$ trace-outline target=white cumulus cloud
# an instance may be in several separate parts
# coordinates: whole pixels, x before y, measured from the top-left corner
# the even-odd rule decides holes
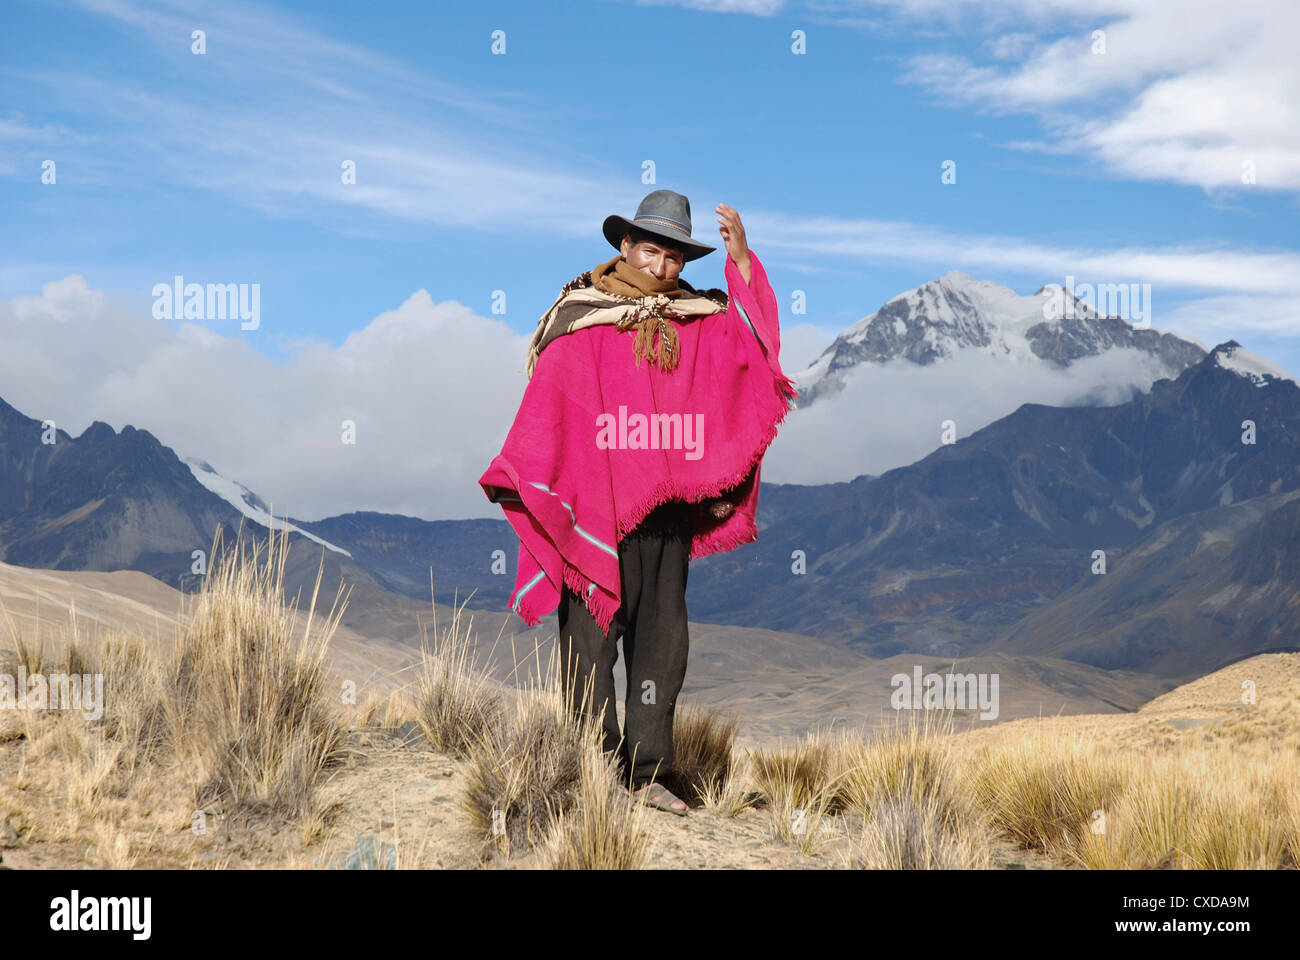
[[[437,303],[422,289],[335,345],[313,340],[299,340],[288,363],[278,363],[242,339],[186,322],[174,331],[151,315],[148,305],[89,288],[82,276],[46,284],[40,296],[0,301],[0,397],[37,421],[48,418],[76,437],[94,420],[146,429],[180,454],[206,459],[218,472],[256,491],[280,514],[307,520],[354,510],[374,509],[434,519],[500,514],[475,482],[502,444],[524,389],[523,361],[528,338],[453,301]],[[356,423],[356,445],[342,443],[344,420]]]

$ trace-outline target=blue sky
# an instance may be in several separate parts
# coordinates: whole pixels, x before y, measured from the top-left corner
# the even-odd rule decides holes
[[[236,376],[210,360],[219,353],[241,370],[318,371],[355,368],[347,353],[376,338],[401,351],[402,334],[376,320],[427,310],[429,329],[400,372],[382,372],[390,389],[428,368],[465,394],[484,384],[455,358],[475,345],[496,354],[489,331],[516,349],[566,280],[614,254],[599,232],[608,212],[630,216],[646,191],[664,186],[690,196],[696,238],[719,243],[712,208],[720,201],[736,207],[784,305],[796,289],[807,291],[807,316],[785,316],[787,371],[807,363],[833,336],[896,294],[955,269],[1027,292],[1063,280],[1151,283],[1154,324],[1215,343],[1231,337],[1293,372],[1300,372],[1300,108],[1293,50],[1297,4],[1082,2],[699,0],[692,2],[218,3],[10,0],[0,13],[0,304],[28,324],[41,317],[52,343],[95,314],[102,375],[65,358],[37,379],[32,362],[3,369],[0,397],[59,412],[74,434],[94,419],[137,423],[197,452],[224,448],[213,434],[185,436],[157,373],[185,365],[188,382]],[[188,281],[261,284],[261,328],[244,333],[233,320],[149,328],[150,289],[179,273]],[[239,470],[306,505],[298,481],[246,455],[247,435],[223,443]],[[688,266],[684,277],[698,286],[722,285],[722,250]],[[516,406],[523,379],[491,381],[502,411]],[[375,503],[424,515],[416,487]],[[337,497],[299,507],[300,517],[339,506],[350,481],[340,478]],[[340,164],[355,161],[357,183],[340,183]],[[206,54],[191,53],[193,29],[205,30]],[[56,184],[41,183],[43,161],[56,161]],[[506,315],[491,314],[495,290],[506,291]],[[492,54],[493,30],[505,31],[505,54]],[[944,161],[956,163],[956,183],[940,181]],[[807,53],[792,53],[794,30],[804,31]],[[153,385],[125,388],[126,368]],[[1105,31],[1105,53],[1092,52],[1096,29]],[[655,183],[642,183],[645,160],[655,163]]]

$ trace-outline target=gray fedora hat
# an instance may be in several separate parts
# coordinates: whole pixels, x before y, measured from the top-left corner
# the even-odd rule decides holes
[[[635,227],[668,240],[673,246],[682,248],[687,261],[694,260],[714,251],[716,247],[700,243],[690,238],[691,222],[689,201],[684,195],[665,189],[658,189],[646,195],[639,205],[632,221],[616,214],[606,218],[602,228],[605,237],[616,249],[620,249],[623,235],[631,228]]]

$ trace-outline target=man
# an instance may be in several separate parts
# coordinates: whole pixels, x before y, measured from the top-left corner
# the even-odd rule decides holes
[[[672,766],[674,709],[685,675],[689,642],[685,598],[689,560],[754,541],[761,459],[795,398],[795,385],[779,368],[779,312],[762,264],[749,248],[738,212],[722,203],[715,210],[728,258],[724,268],[728,290],[698,290],[679,277],[684,265],[717,249],[692,239],[689,200],[671,190],[654,190],[643,199],[632,221],[614,214],[604,220],[603,234],[620,253],[567,283],[536,329],[525,366],[530,382],[504,447],[479,481],[490,500],[501,503],[522,544],[512,607],[531,625],[559,605],[559,637],[573,712],[601,713],[605,748],[618,757],[638,801],[684,816],[688,806],[658,782]],[[627,672],[624,731],[619,729],[612,676],[621,635]],[[583,682],[592,683],[591,700],[582,703]]]

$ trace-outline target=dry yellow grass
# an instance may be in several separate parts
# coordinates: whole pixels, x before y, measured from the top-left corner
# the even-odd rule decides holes
[[[170,652],[151,649],[127,637],[109,636],[91,650],[74,637],[57,658],[15,636],[19,663],[31,673],[92,674],[104,678],[103,718],[78,710],[22,710],[6,716],[3,740],[24,744],[16,775],[0,789],[0,817],[23,841],[74,844],[89,863],[103,866],[174,865],[178,855],[198,858],[212,850],[207,838],[210,818],[242,816],[287,821],[313,815],[314,791],[324,770],[337,759],[344,730],[337,697],[327,690],[323,666],[325,647],[342,611],[339,607],[313,632],[314,593],[303,637],[294,636],[282,589],[288,532],[267,539],[265,558],[259,548],[222,550],[219,531],[213,545],[214,565],[195,600],[195,612]]]
[[[694,803],[716,806],[723,802],[729,809],[735,809],[741,798],[731,799],[736,779],[733,775],[735,734],[739,723],[739,718],[687,704],[674,717],[674,756],[672,770],[664,779],[668,788],[689,804]]]
[[[777,839],[797,845],[805,854],[818,850],[822,823],[828,816],[841,810],[844,804],[837,790],[834,746],[819,734],[811,734],[791,746],[749,752],[751,776],[767,807],[770,831]]]
[[[650,849],[651,837],[648,821],[650,810],[646,805],[633,803],[627,791],[620,782],[616,762],[602,751],[597,729],[593,723],[584,735],[580,757],[580,780],[576,799],[572,809],[558,818],[542,845],[541,860],[550,869],[635,869],[643,866]]]
[[[474,654],[475,647],[471,631],[473,619],[461,629],[463,606],[454,609],[451,623],[439,634],[434,624],[435,639],[431,648],[426,635],[422,644],[422,657],[415,711],[416,717],[430,744],[456,757],[465,758],[474,744],[490,741],[503,719],[503,705],[487,673]]]
[[[599,723],[588,717],[577,719],[567,706],[571,699],[563,684],[577,681],[561,666],[558,647],[552,647],[544,667],[534,649],[535,669],[521,682],[511,716],[477,735],[468,751],[469,772],[461,806],[483,842],[510,857],[537,851],[545,862],[556,867],[606,869],[633,868],[642,863],[647,843],[644,809],[635,804],[619,778],[615,760],[603,753]],[[590,698],[590,678],[575,698],[584,705]]]
[[[982,823],[972,815],[972,820],[953,822],[951,808],[936,796],[931,795],[919,800],[908,796],[875,799],[865,811],[860,830],[847,852],[842,855],[845,866],[856,869],[985,869],[993,865],[988,835]]]
[[[961,770],[953,751],[949,716],[934,721],[926,715],[921,723],[902,724],[872,736],[846,730],[814,733],[792,747],[753,751],[750,776],[769,811],[771,834],[810,853],[839,840],[839,862],[850,868],[910,869],[975,868],[991,866],[992,827],[961,782]]]
[[[1123,779],[1116,759],[1090,740],[1064,734],[1025,737],[998,750],[985,749],[973,758],[971,783],[975,796],[1000,831],[1021,845],[1058,856],[1068,856],[1090,829],[1090,824],[1119,794]]]
[[[1300,803],[1300,775],[1295,754],[1287,750],[1264,763],[1237,760],[1232,749],[1196,747],[1169,755],[1122,760],[1125,788],[1095,829],[1083,835],[1070,856],[1089,868],[1268,869],[1296,867],[1299,835],[1295,829]]]
[[[1090,723],[1020,721],[980,737],[953,734],[944,720],[901,726],[867,737],[851,733],[813,734],[794,746],[752,751],[749,777],[769,809],[772,835],[809,852],[830,841],[836,826],[851,843],[839,853],[846,866],[877,868],[977,868],[992,865],[992,845],[1003,840],[1051,858],[1061,865],[1097,869],[1294,869],[1300,861],[1300,752],[1295,747],[1300,656],[1283,653],[1270,695],[1240,708],[1227,703],[1216,716],[1167,720],[1161,710],[1188,708],[1185,698],[1173,695],[1147,718],[1087,718]],[[1240,674],[1255,668],[1235,667],[1218,685],[1234,696]],[[1150,730],[1154,735],[1139,739],[1135,730]]]
[[[344,731],[338,694],[327,689],[325,663],[326,646],[344,611],[337,601],[319,632],[311,632],[321,578],[319,574],[308,609],[304,635],[296,639],[283,590],[284,563],[288,553],[288,528],[277,539],[272,534],[264,563],[256,550],[243,559],[238,548],[222,552],[201,593],[184,641],[177,645],[164,679],[173,750],[191,753],[203,773],[195,795],[198,810],[218,803],[229,812],[262,813],[294,819],[310,809],[313,791],[321,772],[338,758]]]
[[[1024,846],[1044,851],[1065,863],[1096,869],[1294,869],[1300,860],[1300,654],[1275,654],[1248,659],[1164,695],[1134,715],[1099,718],[1058,718],[1017,722],[986,733],[977,749],[971,736],[959,737],[981,803],[1001,831]]]
[[[899,723],[869,739],[842,735],[835,743],[836,790],[842,806],[861,818],[861,826],[845,859],[847,867],[874,869],[964,869],[991,867],[993,826],[977,804],[963,773],[951,734],[952,714],[924,715],[921,722]]]
[[[746,752],[736,752],[733,756],[726,778],[706,781],[698,793],[703,808],[728,819],[735,818],[756,806],[762,796],[751,786],[755,781],[752,757]]]
[[[661,837],[678,860],[708,843],[699,866],[726,861],[728,843],[745,842],[747,863],[761,864],[779,846],[781,862],[889,869],[982,868],[1014,844],[1063,868],[1294,869],[1300,861],[1300,654],[1275,654],[1246,660],[1166,694],[1133,714],[1020,720],[955,735],[943,714],[874,734],[816,732],[791,745],[744,750],[735,747],[736,719],[686,705],[678,717],[675,785],[701,807],[679,819],[633,803],[591,724],[576,724],[564,706],[556,651],[505,698],[473,655],[474,639],[459,610],[425,650],[414,683],[394,693],[367,692],[350,712],[325,669],[325,649],[343,613],[338,601],[325,617],[297,617],[282,590],[287,533],[268,543],[266,557],[212,548],[216,562],[172,646],[119,635],[86,642],[73,628],[70,642],[14,635],[4,669],[103,675],[105,711],[99,722],[77,711],[0,710],[0,846],[59,850],[61,863],[109,867],[276,865],[326,865],[310,847],[353,842],[368,824],[340,839],[335,824],[346,812],[328,782],[405,720],[416,719],[433,748],[387,765],[401,777],[372,783],[354,772],[348,796],[375,809],[375,825],[389,825],[398,867],[445,859],[473,866],[475,847],[504,854],[501,864],[603,869],[665,864]],[[463,808],[430,833],[430,783],[454,788]],[[466,860],[449,855],[444,838],[459,829]]]

